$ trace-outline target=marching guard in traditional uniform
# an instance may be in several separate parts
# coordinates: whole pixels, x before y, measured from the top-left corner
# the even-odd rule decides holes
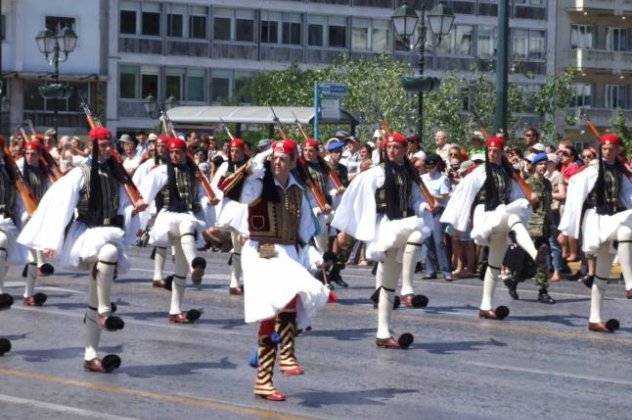
[[[383,163],[358,174],[345,193],[332,222],[332,226],[356,238],[367,243],[366,254],[367,258],[378,262],[375,293],[378,309],[378,323],[376,345],[382,348],[397,349],[409,347],[414,337],[409,333],[402,334],[397,340],[391,334],[391,320],[398,278],[402,272],[402,261],[407,251],[407,243],[413,241],[421,242],[423,238],[428,236],[432,225],[431,210],[417,186],[418,174],[406,159],[406,137],[399,133],[394,133],[386,139],[386,159]],[[428,300],[424,295],[414,295],[412,291],[412,280],[404,295],[406,306],[425,307]],[[416,261],[411,257],[407,263],[412,264],[411,277]]]
[[[147,204],[140,197],[132,206],[123,189],[124,180],[120,172],[121,168],[111,157],[113,145],[110,130],[104,127],[95,127],[90,132],[92,156],[78,167],[73,169],[52,185],[41,200],[37,209],[18,237],[18,242],[30,248],[44,251],[45,256],[57,257],[63,266],[88,269],[91,274],[88,295],[88,308],[85,315],[86,341],[84,360],[84,369],[93,372],[110,372],[120,366],[121,360],[118,355],[108,355],[100,359],[97,352],[102,329],[113,331],[122,329],[125,325],[121,318],[113,315],[115,308],[110,299],[114,276],[128,270],[130,263],[124,251],[127,246],[134,243],[137,229],[134,225],[133,212],[145,209]]]
[[[10,155],[5,154],[8,150],[4,143],[4,138],[0,135],[0,295],[5,294],[4,281],[10,265],[20,265],[26,263],[28,256],[28,249],[20,245],[16,242],[19,232],[21,221],[27,218],[27,214],[24,208],[22,200],[16,188],[16,181],[21,182],[16,179],[20,174],[15,173],[15,168],[9,163]]]
[[[23,178],[26,182],[36,202],[40,201],[51,184],[49,178],[48,170],[41,162],[41,144],[36,141],[30,141],[25,143],[25,153],[24,158],[17,162]],[[29,251],[29,261],[22,272],[22,276],[26,278],[26,282],[23,297],[23,304],[29,306],[41,306],[47,299],[47,295],[41,292],[37,293],[34,291],[37,276],[48,276],[54,272],[53,266],[48,263],[46,263],[42,251],[33,249]]]
[[[487,151],[485,164],[479,166],[458,184],[441,218],[441,222],[451,224],[457,233],[466,231],[471,220],[473,224],[471,234],[476,244],[489,247],[488,263],[484,274],[483,295],[478,317],[489,319],[503,319],[509,314],[509,310],[505,305],[494,309],[492,305],[493,296],[510,237],[526,252],[533,261],[529,265],[531,272],[535,266],[546,267],[548,260],[548,247],[544,246],[538,251],[533,244],[526,227],[530,212],[529,201],[532,197],[526,197],[521,186],[503,153],[504,141],[500,136],[487,139],[486,145]]]
[[[169,154],[167,148],[167,144],[169,137],[162,135],[157,138],[153,157],[149,158],[136,169],[133,175],[133,181],[135,185],[141,185],[143,181],[150,171],[163,164],[169,159]],[[165,246],[154,246],[152,252],[151,256],[154,261],[154,272],[152,280],[153,286],[163,288],[169,284],[165,281],[164,270],[168,248]],[[158,210],[154,201],[150,205],[148,209],[152,217],[142,234],[146,237],[140,237],[141,246],[145,246],[148,241],[149,234],[148,231],[153,224]]]
[[[620,325],[614,318],[604,323],[602,317],[602,306],[607,282],[615,255],[618,256],[625,284],[627,298],[632,300],[632,174],[618,158],[623,146],[620,137],[612,132],[600,137],[600,157],[570,179],[565,208],[559,227],[560,232],[572,238],[582,238],[582,248],[585,255],[596,255],[596,269],[591,295],[591,305],[588,330],[599,332],[614,332]]]
[[[170,322],[183,324],[195,322],[201,315],[200,311],[194,309],[184,312],[181,307],[185,292],[187,275],[191,273],[192,279],[201,279],[206,265],[205,259],[196,255],[197,242],[201,242],[201,234],[207,224],[203,193],[195,175],[196,169],[193,162],[186,156],[186,142],[178,138],[169,138],[167,145],[169,158],[164,165],[160,165],[148,173],[139,188],[142,195],[149,202],[155,201],[158,212],[154,224],[149,233],[149,245],[167,247],[171,245],[175,246],[175,271],[171,285],[171,303],[168,318]],[[151,216],[148,211],[140,215],[143,228]]]
[[[315,279],[304,266],[299,263],[299,247],[307,243],[316,232],[316,225],[304,191],[290,172],[297,159],[297,145],[292,140],[276,141],[271,148],[271,160],[263,162],[265,155],[259,154],[252,162],[245,182],[231,182],[229,188],[240,190],[240,202],[248,204],[248,214],[249,238],[243,248],[243,262],[245,289],[244,307],[246,323],[260,322],[258,345],[258,368],[254,394],[258,397],[274,401],[283,401],[287,397],[275,389],[272,379],[274,364],[279,350],[279,369],[286,375],[297,375],[305,373],[296,358],[294,339],[298,328],[303,329],[310,325],[310,319],[328,302],[329,290]],[[279,349],[273,338],[276,332],[280,336]],[[225,194],[231,193],[225,189]]]
[[[221,164],[215,173],[211,184],[216,194],[217,198],[221,200],[217,207],[217,216],[216,225],[218,230],[230,232],[232,247],[229,263],[231,268],[231,278],[228,292],[232,295],[243,295],[242,268],[242,247],[240,234],[247,234],[247,225],[246,220],[247,210],[246,206],[226,196],[223,192],[220,186],[226,182],[228,178],[235,173],[246,164],[247,160],[245,152],[245,142],[239,138],[235,138],[230,141],[230,152],[229,160]]]

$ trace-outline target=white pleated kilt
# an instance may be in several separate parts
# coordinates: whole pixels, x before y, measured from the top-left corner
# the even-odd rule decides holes
[[[584,213],[582,224],[582,249],[585,253],[595,255],[601,244],[607,241],[613,241],[617,239],[617,230],[623,225],[632,228],[632,210],[628,210],[611,215],[601,215],[597,214],[596,209],[587,209]],[[615,247],[610,247],[610,253],[615,254],[616,252]]]
[[[231,228],[236,230],[243,235],[247,235],[248,231],[248,206],[244,204],[226,198],[225,197],[217,210],[216,221],[216,227],[223,230],[230,230]]]
[[[205,222],[202,218],[197,216],[192,213],[181,213],[171,212],[163,209],[159,212],[149,233],[149,244],[153,246],[167,247],[171,245],[169,234],[171,232],[179,232],[179,225],[184,221],[189,221],[194,224],[197,235],[197,241],[196,246],[200,247],[204,245],[204,241],[201,234],[202,231],[205,227]]]
[[[311,324],[311,320],[315,315],[328,301],[329,291],[325,286],[313,277],[306,268],[299,263],[299,257],[294,246],[284,245],[275,245],[276,256],[269,259],[260,258],[257,251],[258,241],[247,241],[242,250],[242,263],[244,279],[244,304],[245,322],[252,323],[272,318],[286,307],[293,298],[298,295],[297,314],[297,322],[298,328],[305,328]]]
[[[21,265],[28,262],[28,248],[18,243],[17,239],[19,232],[13,220],[2,215],[0,215],[0,230],[7,236],[8,244],[7,250],[8,254],[7,261],[11,264]]]
[[[366,253],[366,258],[375,261],[383,261],[385,256],[385,252],[392,248],[401,248],[405,245],[410,234],[415,231],[420,231],[422,234],[422,238],[428,237],[431,233],[432,224],[425,218],[414,216],[396,220],[389,220],[385,215],[377,214],[377,224],[374,237],[371,241],[367,242]]]
[[[109,226],[97,227],[88,228],[83,222],[74,221],[71,226],[65,238],[61,252],[57,257],[62,267],[83,268],[87,268],[81,264],[87,260],[95,260],[101,248],[107,243],[115,245],[118,251],[118,261],[117,270],[119,274],[123,273],[130,268],[130,262],[125,252],[126,247],[124,241],[125,231],[121,228]]]
[[[489,246],[490,236],[493,230],[504,227],[509,231],[509,227],[507,223],[507,219],[509,215],[516,215],[526,224],[528,220],[529,208],[529,203],[527,199],[522,198],[514,201],[506,205],[504,204],[499,205],[495,210],[489,211],[485,211],[484,203],[477,205],[474,211],[473,220],[473,226],[471,232],[471,237],[477,245],[485,246]]]

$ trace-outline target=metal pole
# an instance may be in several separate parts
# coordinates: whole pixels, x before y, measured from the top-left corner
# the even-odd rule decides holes
[[[55,85],[59,88],[59,54],[60,50],[59,43],[56,39],[54,55],[53,57],[55,72],[54,70],[54,75]],[[55,139],[59,139],[58,128],[58,112],[59,98],[55,96],[54,101],[54,118],[53,122],[55,134]],[[58,90],[58,95],[60,92]]]
[[[1,106],[2,108],[2,100],[6,94],[6,90],[4,87],[4,80],[2,77],[2,45],[4,40],[0,39],[0,134],[2,134],[2,120],[3,116]],[[2,25],[2,19],[0,18],[0,35],[4,31],[4,27]],[[0,0],[0,16],[2,15],[2,0]]]
[[[507,96],[508,74],[508,48],[509,26],[509,0],[500,0],[498,10],[498,27],[497,50],[496,87],[496,101],[495,124],[495,128],[497,132],[502,129],[507,134]]]
[[[425,63],[425,43],[426,37],[425,14],[424,6],[422,5],[421,9],[420,36],[419,44],[420,56],[418,64],[419,64],[419,75],[420,79],[423,79]],[[423,141],[423,102],[423,91],[424,90],[420,89],[418,95],[418,134]]]

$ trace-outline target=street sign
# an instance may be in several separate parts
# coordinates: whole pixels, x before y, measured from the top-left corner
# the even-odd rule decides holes
[[[337,98],[322,98],[321,103],[321,113],[320,117],[325,120],[340,120],[340,100]]]
[[[340,84],[328,83],[320,85],[320,89],[322,94],[326,96],[333,96],[337,97],[344,96],[348,94],[348,87],[344,84]]]

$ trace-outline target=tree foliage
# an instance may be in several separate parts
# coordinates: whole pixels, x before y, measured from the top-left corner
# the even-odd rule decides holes
[[[295,63],[283,70],[257,74],[249,85],[249,94],[255,105],[298,106],[313,106],[313,96],[314,82],[325,83],[342,83],[348,86],[349,94],[341,99],[341,106],[360,121],[356,134],[363,140],[370,138],[383,116],[394,130],[406,132],[416,131],[418,122],[417,95],[404,91],[400,78],[414,74],[410,63],[400,61],[389,55],[384,54],[365,59],[352,59],[343,54],[336,62],[322,68],[303,70]],[[470,133],[483,128],[491,130],[494,120],[496,87],[492,74],[473,69],[467,76],[460,76],[454,71],[445,74],[439,87],[433,91],[424,93],[424,124],[422,140],[427,147],[432,144],[434,131],[440,128],[446,131],[451,142],[465,144]],[[512,132],[517,128],[522,113],[534,113],[540,117],[540,129],[544,136],[556,136],[554,112],[569,105],[572,97],[571,82],[575,74],[572,69],[564,73],[547,77],[541,88],[535,91],[527,91],[514,83],[508,86],[508,126]],[[349,127],[320,126],[320,138],[326,138],[338,129]]]

